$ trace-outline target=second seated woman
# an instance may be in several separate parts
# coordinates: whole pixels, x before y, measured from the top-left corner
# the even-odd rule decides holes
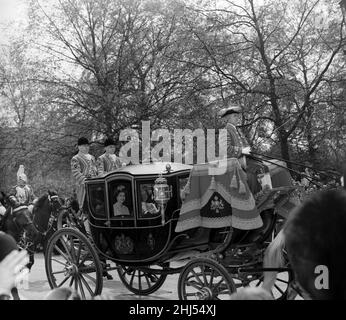
[[[150,214],[155,214],[159,212],[159,211],[158,207],[157,209],[154,203],[150,202],[150,194],[148,189],[144,188],[141,190],[142,206],[142,213],[143,215]]]

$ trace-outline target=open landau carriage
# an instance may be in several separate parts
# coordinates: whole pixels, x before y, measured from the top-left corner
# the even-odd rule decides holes
[[[52,288],[62,286],[72,286],[85,298],[101,294],[105,270],[117,269],[121,281],[131,292],[141,295],[151,294],[160,288],[169,274],[179,273],[178,288],[179,299],[226,299],[239,287],[251,285],[260,285],[265,271],[273,271],[262,267],[264,250],[275,234],[280,210],[290,197],[294,189],[287,169],[271,168],[271,187],[258,198],[256,205],[262,218],[263,225],[255,230],[243,231],[235,235],[230,227],[232,219],[232,197],[228,199],[227,188],[223,188],[214,175],[209,176],[206,191],[200,199],[188,199],[193,175],[204,177],[208,164],[195,166],[173,163],[155,163],[128,166],[101,177],[93,178],[86,181],[89,229],[87,233],[76,228],[66,227],[56,231],[49,241],[45,255],[46,271],[49,283]],[[289,268],[281,268],[273,292],[274,298],[285,299],[292,276]],[[231,180],[233,173],[239,188],[240,176],[236,176],[236,171],[227,167],[227,172],[218,175],[222,178],[228,175]]]

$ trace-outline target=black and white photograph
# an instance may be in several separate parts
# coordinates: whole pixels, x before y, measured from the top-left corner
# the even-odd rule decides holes
[[[126,318],[214,318],[235,305],[241,300],[268,300],[295,305],[304,300],[345,300],[346,293],[346,0],[0,0],[0,300],[43,300],[123,300]]]

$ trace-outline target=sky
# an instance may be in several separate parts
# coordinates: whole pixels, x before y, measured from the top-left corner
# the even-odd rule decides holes
[[[26,12],[27,4],[27,0],[0,0],[0,45],[6,44],[13,31],[22,26],[26,24],[27,10]],[[10,24],[14,22],[15,24],[13,28],[13,26],[9,27],[9,23]]]
[[[23,0],[0,0],[0,23],[4,23],[9,22],[12,20],[15,20],[25,15],[25,9],[26,5],[24,4],[27,3]]]
[[[29,0],[0,0],[0,46],[8,44],[11,36],[14,35],[26,25],[27,19],[27,9]],[[213,0],[214,6],[220,8],[226,5],[227,1],[223,0]],[[41,3],[50,6],[49,2],[53,3],[57,0],[51,0],[47,1],[41,0]],[[255,5],[262,4],[266,1],[264,0],[255,0]],[[234,3],[242,4],[245,0],[233,0]],[[199,3],[198,0],[190,0],[190,1]],[[338,2],[340,0],[332,0]],[[346,0],[341,0],[344,1],[346,5]]]

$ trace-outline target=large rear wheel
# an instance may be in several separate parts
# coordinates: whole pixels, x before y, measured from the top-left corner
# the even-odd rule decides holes
[[[79,293],[82,299],[89,299],[94,296],[101,294],[103,284],[102,281],[102,267],[97,252],[86,237],[78,230],[71,228],[64,228],[54,233],[48,243],[45,254],[45,264],[48,281],[51,288],[67,286],[72,288]]]
[[[278,273],[276,275],[276,279],[273,286],[271,290],[272,297],[276,300],[294,300],[298,293],[291,287],[294,282],[294,278],[292,269],[291,269],[285,248],[283,252],[284,264],[282,270],[278,269]],[[265,273],[266,272],[272,272],[270,271],[264,271],[264,272],[254,276],[252,281],[247,284],[250,286],[257,287],[262,285]]]
[[[179,277],[178,284],[178,295],[180,300],[227,300],[232,293],[236,291],[236,287],[232,278],[228,272],[227,269],[217,262],[211,259],[205,258],[199,258],[191,261],[185,266]]]
[[[292,299],[291,295],[289,294],[290,292],[290,286],[293,280],[292,276],[292,272],[290,270],[286,271],[278,272],[275,282],[271,291],[272,295],[275,300],[285,300]],[[252,287],[258,287],[262,285],[263,283],[264,273],[260,274],[251,281],[248,285]]]

